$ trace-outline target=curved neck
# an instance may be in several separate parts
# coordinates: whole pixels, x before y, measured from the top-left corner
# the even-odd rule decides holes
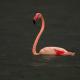
[[[39,55],[39,53],[37,53],[36,48],[38,42],[40,38],[40,37],[44,30],[45,24],[43,16],[41,16],[40,20],[41,18],[41,27],[40,31],[37,36],[34,42],[32,49],[32,53],[35,55]]]

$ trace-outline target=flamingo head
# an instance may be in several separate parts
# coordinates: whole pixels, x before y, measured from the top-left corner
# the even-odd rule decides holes
[[[39,13],[36,13],[33,19],[33,23],[35,24],[37,20],[41,18],[42,14],[41,16],[41,13],[37,12]]]

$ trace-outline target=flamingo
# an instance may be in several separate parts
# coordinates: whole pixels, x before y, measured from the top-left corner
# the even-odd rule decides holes
[[[43,32],[45,27],[45,23],[43,15],[39,12],[38,12],[34,15],[33,20],[34,25],[38,20],[41,20],[41,28],[35,40],[33,45],[32,50],[33,55],[38,55],[51,56],[74,56],[75,54],[75,52],[72,52],[60,47],[51,47],[53,46],[49,47],[45,47],[38,52],[36,51],[36,47],[41,36]]]

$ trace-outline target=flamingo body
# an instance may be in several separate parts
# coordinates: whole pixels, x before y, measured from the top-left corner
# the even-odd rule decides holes
[[[72,52],[70,52],[63,48],[59,47],[44,47],[44,48],[40,50],[39,54],[44,55],[49,55],[56,56],[60,56],[63,55],[61,56],[70,55],[74,55],[74,53]]]
[[[47,54],[52,55],[62,54],[67,52],[65,49],[57,47],[43,47],[45,48],[41,49],[39,53],[45,55],[49,55]]]

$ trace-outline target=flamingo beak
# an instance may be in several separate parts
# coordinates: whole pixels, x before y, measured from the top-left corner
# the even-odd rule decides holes
[[[33,23],[36,24],[36,22],[37,21],[33,20]]]

